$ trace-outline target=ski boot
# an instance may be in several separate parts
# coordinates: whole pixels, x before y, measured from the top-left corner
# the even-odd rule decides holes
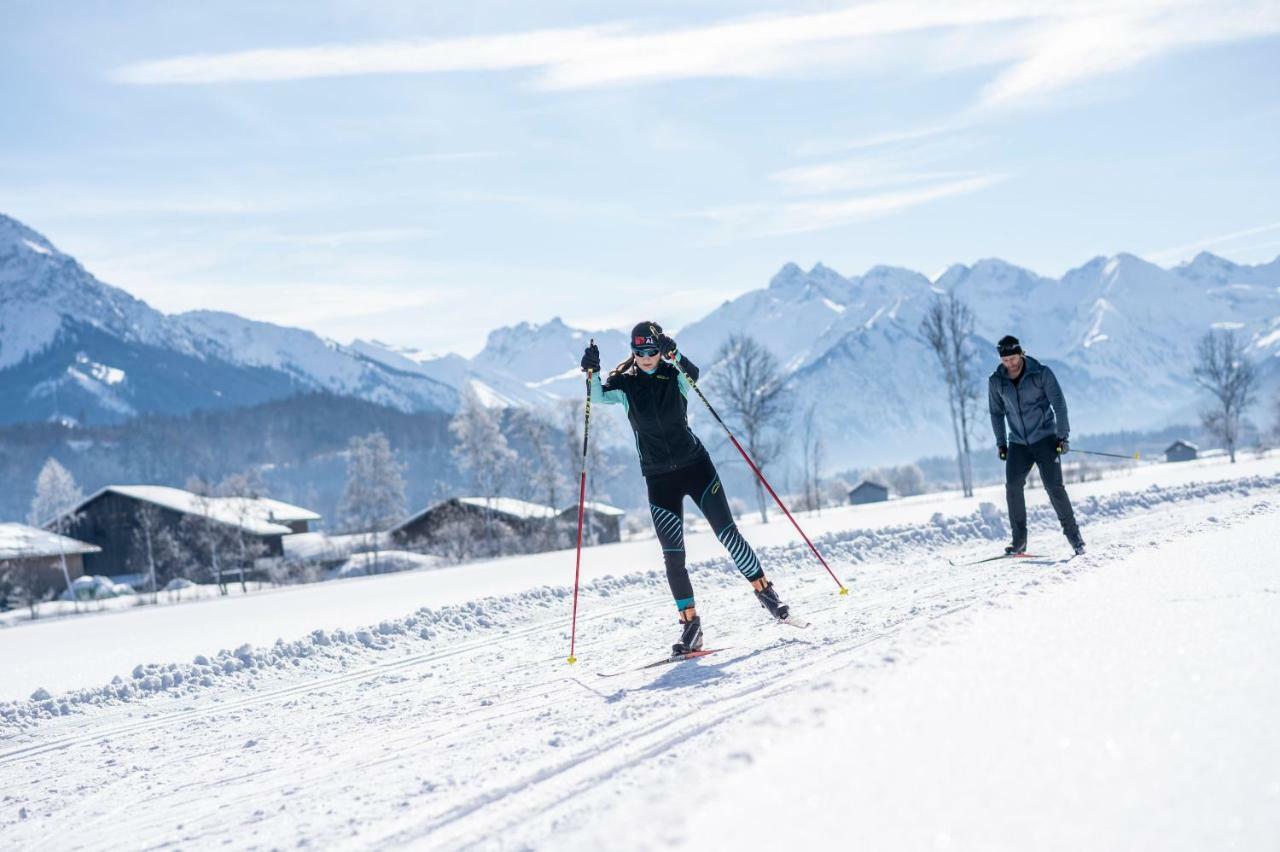
[[[1026,542],[1024,541],[1016,541],[1005,547],[1004,551],[1007,556],[1013,556],[1025,554],[1027,549]]]
[[[780,621],[786,621],[789,616],[789,606],[782,603],[778,594],[771,582],[768,582],[762,590],[755,590],[755,594],[761,605],[776,619]]]
[[[1081,556],[1085,554],[1085,544],[1082,540],[1071,542],[1075,556]]]
[[[682,630],[680,640],[672,645],[672,656],[674,657],[701,650],[703,646],[703,634],[701,626],[700,617],[694,615],[689,621],[680,621]]]

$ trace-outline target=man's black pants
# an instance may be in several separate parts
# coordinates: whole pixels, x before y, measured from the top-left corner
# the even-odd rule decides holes
[[[1026,479],[1033,465],[1037,466],[1042,481],[1066,537],[1073,547],[1081,543],[1081,537],[1063,480],[1060,457],[1056,450],[1056,438],[1050,437],[1029,445],[1013,443],[1009,445],[1006,463],[1006,486],[1008,510],[1014,544],[1024,544],[1027,540],[1027,517],[1024,493]]]

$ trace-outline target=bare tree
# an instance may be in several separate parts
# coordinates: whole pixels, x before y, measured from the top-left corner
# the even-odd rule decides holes
[[[826,449],[824,436],[819,425],[816,412],[817,406],[813,403],[806,412],[803,422],[802,463],[803,500],[806,508],[820,512],[823,505],[822,492],[820,486],[822,466],[824,462]]]
[[[1194,374],[1198,382],[1214,398],[1210,406],[1201,412],[1202,424],[1208,432],[1223,442],[1232,463],[1236,462],[1236,452],[1243,413],[1251,403],[1257,377],[1256,369],[1246,356],[1244,342],[1238,338],[1234,331],[1212,330],[1199,341]]]
[[[133,535],[133,552],[141,552],[149,578],[152,605],[157,603],[158,594],[157,581],[156,539],[163,524],[163,515],[158,506],[144,502],[136,514],[137,522]]]
[[[185,489],[195,495],[195,513],[185,515],[182,522],[186,538],[191,544],[195,557],[209,565],[221,595],[228,594],[223,570],[225,554],[234,543],[227,524],[217,518],[216,500],[208,483],[201,479],[194,477],[187,480]]]
[[[779,456],[783,445],[782,427],[787,415],[786,400],[781,371],[776,358],[754,337],[736,334],[729,337],[716,353],[715,360],[718,366],[714,382],[716,390],[727,402],[724,409],[727,420],[733,424],[745,440],[746,450],[758,467],[762,469]],[[757,477],[754,483],[762,523],[769,522],[764,488]]]
[[[348,445],[347,458],[347,477],[340,513],[350,530],[365,533],[368,549],[373,553],[372,568],[376,570],[382,533],[405,516],[407,502],[404,466],[396,457],[385,435],[379,431],[362,437],[353,437]]]
[[[529,445],[529,454],[519,460],[519,465],[522,496],[526,499],[542,503],[557,510],[563,508],[562,503],[568,493],[568,481],[561,469],[562,457],[557,451],[554,426],[537,413],[523,411],[516,414],[516,427]]]
[[[608,494],[601,493],[599,483],[610,479],[618,473],[618,468],[602,449],[602,444],[593,428],[597,438],[589,442],[587,448],[587,474],[585,499],[589,501],[608,500]],[[582,461],[583,402],[579,399],[563,400],[564,446],[567,452],[565,457],[570,470],[577,471]],[[587,544],[597,544],[599,539],[599,528],[596,524],[584,524],[584,536]],[[576,498],[576,491],[570,494]]]
[[[947,388],[949,408],[963,492],[965,496],[973,496],[973,479],[970,449],[970,433],[979,397],[978,372],[975,354],[970,343],[975,322],[972,310],[951,291],[937,296],[921,322],[920,332],[935,354]]]
[[[35,493],[29,511],[29,524],[38,527],[47,522],[58,538],[61,571],[70,599],[75,600],[61,536],[65,535],[67,529],[74,524],[75,517],[68,513],[83,501],[83,493],[70,473],[55,458],[48,458],[37,476]]]
[[[229,540],[238,556],[240,585],[243,593],[247,594],[246,571],[268,552],[267,546],[260,536],[253,534],[250,529],[252,522],[263,520],[263,513],[256,503],[262,492],[261,481],[256,471],[228,475],[219,485],[217,491],[223,499],[223,505],[229,507],[236,522],[229,530]]]
[[[509,446],[501,427],[497,413],[485,406],[473,392],[467,391],[463,396],[461,408],[450,423],[450,431],[457,442],[453,449],[453,454],[461,469],[469,473],[473,486],[479,492],[476,496],[489,500],[500,496],[516,467],[517,455]],[[500,533],[496,526],[494,512],[485,512],[484,530],[490,552],[495,549]]]

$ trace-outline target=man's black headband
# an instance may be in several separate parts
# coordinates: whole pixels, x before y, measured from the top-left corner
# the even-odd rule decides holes
[[[1018,340],[1011,336],[1006,336],[999,341],[997,346],[1000,357],[1005,357],[1023,354],[1023,351]]]

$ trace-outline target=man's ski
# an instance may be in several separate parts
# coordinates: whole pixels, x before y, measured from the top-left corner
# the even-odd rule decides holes
[[[712,649],[704,649],[671,656],[633,668],[614,672],[597,672],[597,676],[606,678],[619,676],[625,674],[685,661],[706,656],[726,650],[728,648],[716,648]]]
[[[1025,553],[1004,553],[989,557],[969,562],[957,562],[949,557],[948,562],[954,567],[967,567],[1004,559],[1015,558],[1031,558],[1033,559],[1044,558],[1036,554],[1032,554],[1023,552]]]
[[[789,614],[787,618],[783,619],[776,619],[779,624],[790,626],[799,629],[806,629],[810,627],[811,623],[801,618],[794,614]]]

